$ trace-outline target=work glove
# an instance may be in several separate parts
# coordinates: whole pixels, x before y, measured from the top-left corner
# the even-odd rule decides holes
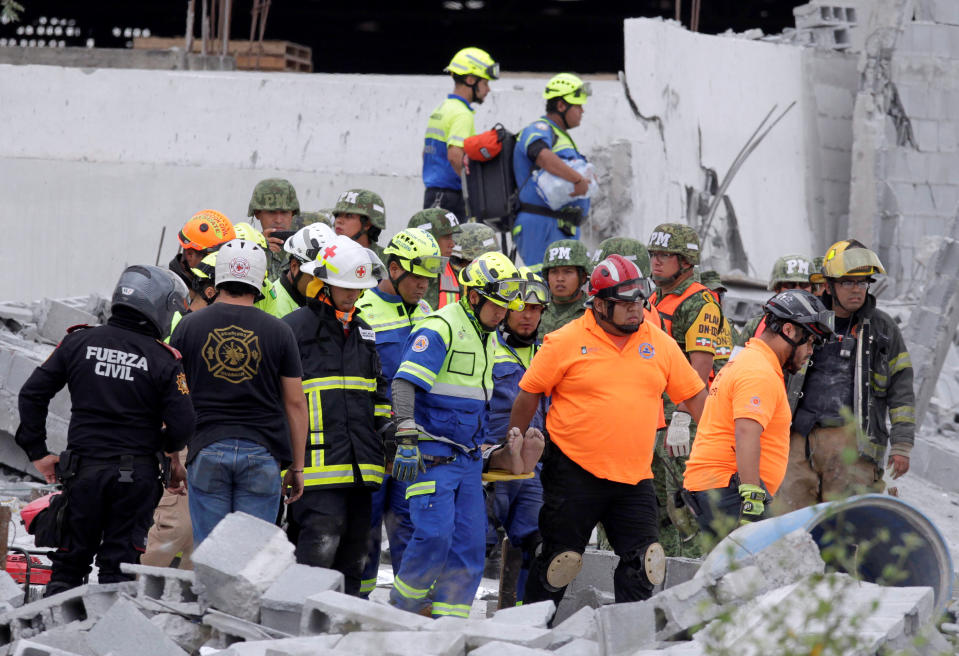
[[[764,503],[766,499],[766,493],[762,487],[752,484],[742,484],[738,486],[738,491],[742,499],[740,518],[740,526],[757,521],[761,519],[765,508]]]
[[[418,446],[419,431],[412,422],[407,421],[402,423],[397,429],[395,434],[396,446],[396,452],[393,462],[392,477],[398,481],[411,482],[415,481],[420,471],[426,471]]]
[[[690,452],[690,428],[691,416],[687,413],[680,411],[674,412],[666,434],[665,443],[667,452],[671,457],[688,456]]]

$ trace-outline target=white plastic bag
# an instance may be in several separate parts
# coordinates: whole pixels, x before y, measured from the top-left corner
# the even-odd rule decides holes
[[[574,184],[542,169],[535,171],[532,176],[537,194],[552,210],[558,210],[576,199],[591,198],[598,190],[598,183],[595,169],[591,163],[579,159],[571,161],[563,161],[582,176],[590,183],[585,196],[569,196],[574,190]]]

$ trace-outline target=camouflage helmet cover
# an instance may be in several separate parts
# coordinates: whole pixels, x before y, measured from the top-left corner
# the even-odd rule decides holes
[[[638,240],[624,237],[612,237],[601,242],[593,258],[594,266],[612,254],[618,254],[635,263],[646,278],[651,277],[651,267],[649,254],[646,246]]]
[[[699,265],[700,257],[700,243],[699,236],[693,228],[685,224],[673,223],[665,223],[657,226],[652,233],[648,245],[648,250],[652,252],[661,252],[677,254],[684,258],[691,265]]]
[[[471,222],[462,224],[461,231],[451,252],[451,256],[465,260],[471,261],[485,253],[498,250],[497,245],[496,232],[490,227],[482,223]]]
[[[308,212],[302,212],[294,216],[291,228],[293,232],[315,223],[321,223],[333,228],[333,217],[332,210],[328,209],[323,210]]]
[[[592,264],[585,246],[581,241],[570,239],[560,239],[549,244],[545,249],[542,266],[543,271],[553,268],[563,266],[580,267],[585,274],[592,270]]]
[[[822,273],[823,267],[824,257],[818,256],[813,258],[812,263],[812,271],[810,275],[809,282],[816,284],[822,284],[826,281]]]
[[[720,274],[716,271],[712,270],[709,270],[700,272],[700,282],[709,289],[713,291],[726,291],[727,289],[722,282]]]
[[[775,291],[777,285],[784,282],[809,283],[814,272],[813,261],[807,256],[795,254],[789,254],[778,257],[773,266],[768,285],[769,291]]]
[[[274,211],[291,211],[295,214],[299,212],[300,208],[294,187],[288,180],[277,178],[270,178],[259,181],[253,191],[248,209],[248,216],[253,217],[255,211],[261,210]]]
[[[439,207],[432,207],[420,211],[413,215],[408,223],[407,228],[417,228],[428,231],[435,237],[445,236],[462,232],[462,228],[455,214]]]
[[[352,189],[344,192],[339,196],[333,210],[334,215],[349,213],[367,217],[373,226],[382,230],[386,229],[385,212],[385,205],[380,195],[372,191],[364,189]]]

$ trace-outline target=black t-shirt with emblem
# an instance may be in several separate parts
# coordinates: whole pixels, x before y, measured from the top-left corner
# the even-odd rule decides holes
[[[207,308],[188,315],[176,326],[170,344],[180,351],[196,414],[196,434],[189,444],[190,460],[205,446],[226,439],[246,439],[262,444],[284,466],[291,462],[289,431],[283,403],[281,377],[302,378],[302,369],[298,349],[293,333],[285,323],[255,307],[222,303],[215,303]]]

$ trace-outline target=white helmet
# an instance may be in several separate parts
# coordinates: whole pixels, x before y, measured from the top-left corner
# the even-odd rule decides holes
[[[266,274],[266,258],[265,251],[254,242],[242,239],[234,239],[222,245],[217,254],[215,270],[215,279],[217,287],[227,282],[239,282],[247,284],[259,294]]]
[[[322,223],[313,223],[302,228],[284,242],[283,249],[301,263],[306,263],[316,259],[317,254],[326,244],[334,239],[335,233],[330,227]]]
[[[375,287],[377,283],[376,271],[382,272],[386,269],[374,252],[365,248],[345,235],[336,235],[318,254],[315,260],[302,264],[301,271],[311,275],[329,285],[349,289],[365,289]]]

